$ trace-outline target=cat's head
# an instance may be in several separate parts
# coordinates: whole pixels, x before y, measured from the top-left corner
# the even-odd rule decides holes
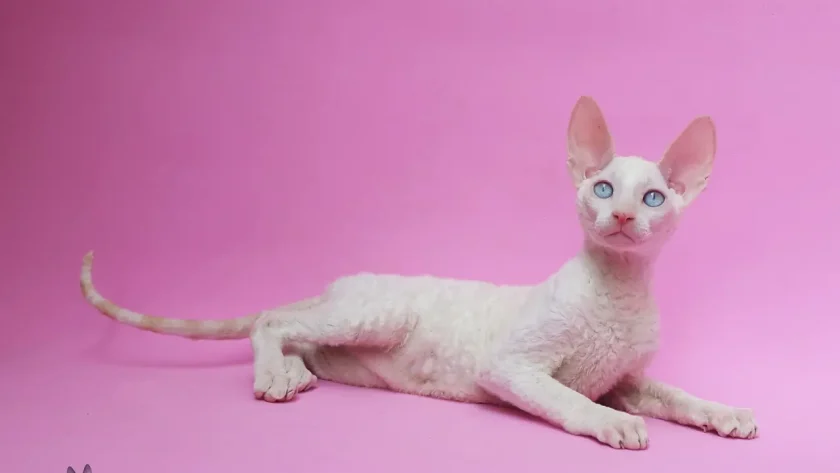
[[[658,249],[675,230],[681,213],[704,189],[712,169],[716,148],[715,127],[709,116],[694,119],[669,147],[659,162],[652,162],[639,157],[621,157],[615,155],[613,142],[603,115],[595,101],[589,97],[580,97],[572,113],[568,130],[568,168],[577,191],[577,210],[582,227],[588,238],[597,245],[622,252],[630,251],[640,253]]]

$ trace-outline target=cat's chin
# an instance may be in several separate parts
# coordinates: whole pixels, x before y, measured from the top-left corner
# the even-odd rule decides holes
[[[632,252],[641,251],[644,242],[639,240],[639,238],[621,231],[614,231],[614,232],[603,234],[597,234],[592,240],[599,246],[601,246],[607,249],[619,252]]]
[[[620,230],[605,235],[604,237],[605,241],[614,242],[620,245],[637,245],[637,239],[633,236]]]

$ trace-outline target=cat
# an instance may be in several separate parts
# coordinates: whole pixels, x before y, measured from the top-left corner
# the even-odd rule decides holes
[[[531,286],[419,276],[360,273],[336,279],[321,295],[252,315],[228,320],[186,320],[148,316],[119,307],[96,292],[92,280],[93,251],[84,256],[80,284],[86,300],[102,313],[122,323],[150,331],[198,339],[250,338],[254,354],[254,397],[270,402],[285,402],[314,387],[318,377],[340,383],[466,402],[514,406],[572,434],[590,437],[617,449],[646,449],[649,441],[643,416],[667,420],[736,438],[757,438],[758,429],[752,410],[708,401],[647,377],[644,372],[658,348],[659,314],[651,293],[652,268],[661,248],[676,229],[681,214],[706,187],[716,153],[716,131],[711,117],[697,117],[684,129],[657,163],[635,156],[617,156],[602,110],[591,97],[583,96],[574,104],[567,131],[568,170],[576,189],[577,215],[585,236],[581,251],[544,282]]]

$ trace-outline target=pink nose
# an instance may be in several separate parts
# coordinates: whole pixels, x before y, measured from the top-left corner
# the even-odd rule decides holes
[[[617,219],[620,225],[621,223],[622,225],[628,221],[632,221],[634,219],[634,215],[625,212],[621,212],[615,211],[617,212],[613,212],[613,217]]]

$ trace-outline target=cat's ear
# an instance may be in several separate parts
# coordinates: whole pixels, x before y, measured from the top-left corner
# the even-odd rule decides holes
[[[75,471],[72,467],[68,467],[66,473],[75,473]]]
[[[83,473],[92,473],[92,470],[89,464],[87,464],[84,466]]]
[[[710,117],[705,116],[694,119],[670,146],[659,163],[659,168],[669,187],[682,196],[685,205],[689,204],[697,195],[705,189],[709,177],[711,173],[716,151],[716,134],[714,124]]]
[[[567,166],[576,187],[585,179],[602,170],[614,158],[614,144],[607,127],[606,121],[599,107],[591,97],[585,96],[578,100],[572,112],[568,128],[567,145],[568,151]]]

